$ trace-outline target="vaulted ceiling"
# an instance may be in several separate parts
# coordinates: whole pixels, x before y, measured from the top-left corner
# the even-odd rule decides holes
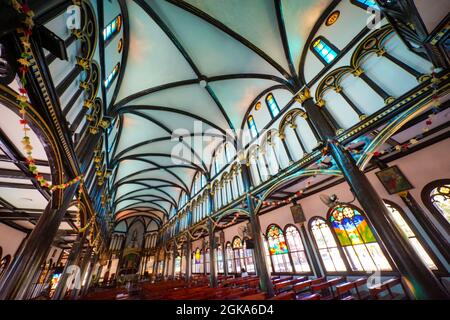
[[[264,0],[252,1],[230,0],[190,0],[184,1],[166,0],[127,0],[125,9],[124,38],[125,43],[121,69],[114,95],[111,100],[108,113],[115,118],[109,138],[110,165],[114,170],[112,178],[113,182],[115,213],[119,219],[131,214],[149,214],[161,218],[177,207],[181,192],[190,190],[194,175],[199,171],[209,177],[211,155],[225,138],[233,140],[244,124],[247,112],[261,96],[271,90],[276,89],[289,100],[301,87],[300,62],[308,37],[317,21],[330,5],[336,5],[332,0]],[[201,134],[208,138],[200,139]]]

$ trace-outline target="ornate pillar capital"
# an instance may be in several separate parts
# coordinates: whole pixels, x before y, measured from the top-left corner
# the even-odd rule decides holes
[[[299,92],[298,92],[295,98],[296,101],[302,104],[306,101],[312,98],[311,97],[311,96],[309,88],[306,87]]]

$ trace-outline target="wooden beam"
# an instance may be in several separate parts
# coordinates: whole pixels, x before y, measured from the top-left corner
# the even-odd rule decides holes
[[[21,179],[25,179],[29,180],[30,178],[25,174],[22,171],[18,170],[8,169],[4,169],[0,168],[0,178],[8,178]],[[47,180],[51,180],[51,178],[50,174],[44,174],[46,173],[42,174],[41,175]]]

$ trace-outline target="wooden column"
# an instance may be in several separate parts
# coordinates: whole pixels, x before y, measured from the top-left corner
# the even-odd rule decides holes
[[[69,275],[69,268],[77,264],[84,245],[84,241],[86,240],[87,235],[89,231],[89,227],[83,234],[79,234],[76,241],[73,245],[72,249],[68,257],[66,264],[62,273],[54,294],[51,300],[58,300],[63,299],[66,292],[67,282]]]
[[[190,280],[192,272],[191,268],[192,264],[192,255],[191,240],[189,235],[188,234],[188,239],[186,242],[186,264],[185,281],[187,282]]]
[[[78,184],[74,184],[63,191],[63,200],[61,206],[56,207],[52,199],[48,204],[45,210],[34,229],[31,233],[27,242],[20,252],[18,252],[3,278],[2,284],[0,288],[0,300],[13,299],[21,299],[26,292],[27,289],[31,284],[33,277],[46,258],[46,254],[54,239],[60,224],[77,190]]]
[[[223,242],[221,243],[222,251],[222,261],[223,265],[224,275],[226,277],[228,276],[227,259],[226,254],[226,250],[225,243]]]
[[[302,105],[328,147],[329,151],[345,178],[362,207],[377,236],[381,241],[380,245],[386,247],[391,258],[401,275],[404,283],[411,292],[414,297],[418,299],[447,299],[449,296],[445,289],[430,269],[426,266],[410,244],[398,231],[385,205],[363,172],[359,170],[351,154],[340,145],[334,138],[334,132],[328,123],[324,118],[310,96],[309,90],[306,89],[298,94],[297,99]]]
[[[83,282],[88,271],[89,263],[91,262],[92,258],[92,249],[88,244],[88,247],[85,253],[80,266],[81,271],[80,274],[80,286],[78,287],[74,287],[72,290],[71,295],[71,299],[75,301],[78,297],[81,291],[83,286]]]
[[[218,283],[217,278],[216,257],[215,251],[216,245],[216,240],[214,230],[214,226],[211,220],[209,220],[208,223],[209,243],[210,265],[210,287],[217,287]]]
[[[265,292],[270,297],[274,297],[274,291],[273,284],[271,280],[270,275],[267,268],[266,259],[264,252],[264,245],[261,228],[260,222],[256,212],[254,210],[254,205],[253,201],[248,193],[246,197],[247,208],[249,212],[250,216],[250,222],[252,230],[252,237],[254,242],[254,246],[255,260],[257,272],[259,277],[261,290]],[[247,193],[250,188],[250,182],[248,168],[245,164],[242,168],[242,175],[244,184],[244,188]]]
[[[442,235],[417,202],[410,192],[407,191],[399,197],[405,205],[406,205],[425,232],[430,239],[433,244],[447,261],[450,264],[450,244],[446,238],[442,236]],[[374,157],[372,160],[380,169],[384,169],[388,167],[382,160]],[[409,222],[407,224],[413,225],[412,221],[407,217],[402,217]]]

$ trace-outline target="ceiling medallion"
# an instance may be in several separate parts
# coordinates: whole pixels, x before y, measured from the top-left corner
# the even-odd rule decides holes
[[[339,10],[335,10],[337,11],[332,12],[328,17],[325,24],[326,26],[330,26],[334,24],[338,19],[340,15],[340,11]]]

